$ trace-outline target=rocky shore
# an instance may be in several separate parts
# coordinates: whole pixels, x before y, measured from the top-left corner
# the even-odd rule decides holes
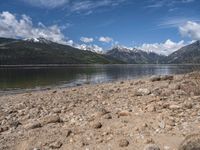
[[[94,85],[87,85],[71,88],[33,92],[3,96],[0,97],[0,150],[49,150],[53,149],[68,150],[116,150],[120,149],[131,150],[192,150],[192,148],[200,147],[200,111],[200,73],[194,72],[189,74],[170,76],[158,76],[139,80],[123,81],[119,82]]]

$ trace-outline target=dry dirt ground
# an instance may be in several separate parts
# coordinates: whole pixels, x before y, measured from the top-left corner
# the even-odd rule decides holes
[[[53,149],[68,150],[116,150],[120,149],[129,150],[176,150],[187,135],[194,133],[199,133],[200,129],[200,78],[199,73],[194,72],[189,74],[172,76],[159,76],[137,80],[123,81],[119,82],[94,85],[85,85],[78,87],[26,93],[4,96],[0,96],[0,150],[49,150]]]

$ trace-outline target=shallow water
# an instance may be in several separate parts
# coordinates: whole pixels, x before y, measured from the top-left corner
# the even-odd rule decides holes
[[[18,90],[25,89],[36,89],[58,87],[65,87],[74,86],[82,84],[89,84],[109,82],[119,80],[136,79],[147,76],[156,75],[161,75],[176,74],[187,73],[196,70],[200,70],[200,65],[69,65],[60,67],[56,66],[52,67],[8,67],[0,68],[0,88],[1,92]]]

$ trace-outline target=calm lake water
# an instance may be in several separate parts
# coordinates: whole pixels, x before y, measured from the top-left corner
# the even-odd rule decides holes
[[[68,65],[70,66],[56,67],[34,67],[12,68],[0,68],[0,90],[1,92],[17,90],[22,89],[42,89],[50,87],[62,87],[75,86],[81,84],[90,84],[108,82],[119,80],[123,80],[140,78],[146,76],[157,75],[178,74],[190,72],[194,70],[200,70],[200,65]]]

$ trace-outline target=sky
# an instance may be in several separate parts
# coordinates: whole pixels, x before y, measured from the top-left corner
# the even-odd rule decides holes
[[[188,44],[200,39],[200,0],[0,0],[0,37],[16,38],[25,39],[42,37],[62,44],[66,44],[85,49],[89,47],[99,51],[104,51],[118,45],[130,48],[135,47],[147,51],[152,51],[160,54],[167,55]]]

